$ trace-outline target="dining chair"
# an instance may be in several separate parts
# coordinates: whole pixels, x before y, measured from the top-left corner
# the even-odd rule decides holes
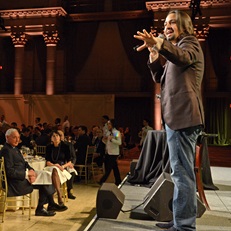
[[[63,192],[62,192],[64,200],[64,204],[66,204],[67,201],[68,203],[68,193],[67,186],[67,182],[65,182],[62,184],[62,188]]]
[[[91,170],[94,182],[97,183],[98,181],[98,177],[102,176],[103,174],[104,176],[105,171],[104,164],[103,162],[102,166],[98,166],[96,162],[94,160],[94,154],[93,156],[91,166]]]
[[[44,156],[46,153],[46,146],[37,145],[36,148],[36,155],[40,155]]]
[[[26,195],[19,196],[13,197],[7,197],[8,191],[8,187],[6,173],[4,163],[4,157],[0,158],[0,202],[2,214],[2,223],[4,223],[6,210],[11,208],[14,209],[18,207],[19,207],[22,209],[22,213],[24,216],[24,212],[25,208],[29,209],[29,214],[28,218],[30,221],[31,217],[31,193]],[[20,205],[18,205],[18,202],[20,202]]]
[[[80,177],[84,177],[86,185],[88,183],[88,179],[90,179],[91,172],[92,166],[91,167],[93,156],[93,155],[95,152],[95,146],[89,146],[88,144],[87,148],[85,160],[85,164],[79,165],[81,164],[75,164],[75,166],[78,170],[78,173]]]
[[[202,136],[200,143],[199,142],[196,146],[195,166],[194,167],[196,178],[197,192],[198,190],[199,197],[204,204],[207,210],[210,210],[210,207],[208,203],[205,195],[204,188],[202,180],[202,159],[203,153],[204,139]]]

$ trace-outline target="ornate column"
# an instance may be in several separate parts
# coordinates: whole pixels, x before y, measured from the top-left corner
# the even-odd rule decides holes
[[[24,56],[24,48],[27,41],[26,34],[22,32],[12,32],[11,36],[15,49],[15,67],[14,86],[14,94],[17,95],[22,94],[22,80],[23,76]]]
[[[46,65],[47,63],[46,70],[46,94],[48,95],[52,95],[54,94],[54,90],[55,82],[54,83],[55,75],[56,57],[56,47],[59,40],[59,38],[58,31],[45,31],[43,34],[44,40],[46,44],[47,50]]]

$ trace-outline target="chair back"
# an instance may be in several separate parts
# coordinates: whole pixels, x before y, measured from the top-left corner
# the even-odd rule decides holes
[[[8,192],[7,180],[5,168],[4,161],[4,157],[0,158],[0,187],[1,195],[3,191],[6,196]]]
[[[46,146],[42,146],[38,145],[36,147],[36,155],[45,155],[46,153]]]
[[[95,154],[96,148],[95,146],[90,146],[88,145],[86,153],[85,165],[89,165],[92,163],[93,157],[94,152]]]

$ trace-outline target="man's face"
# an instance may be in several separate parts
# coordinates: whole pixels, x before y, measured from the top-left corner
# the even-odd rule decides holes
[[[110,130],[111,131],[113,127],[112,126],[111,122],[109,120],[107,124],[108,126],[108,130]]]
[[[8,136],[6,137],[7,143],[11,145],[13,147],[15,147],[19,144],[20,140],[20,136],[18,132],[16,131],[14,132],[13,132]]]
[[[166,18],[164,25],[164,35],[165,35],[167,40],[174,44],[177,43],[177,39],[179,36],[180,35],[179,30],[177,26],[176,19],[176,15],[174,13],[170,13],[172,14],[169,14]]]

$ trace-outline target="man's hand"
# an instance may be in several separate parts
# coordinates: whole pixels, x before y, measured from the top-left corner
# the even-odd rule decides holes
[[[31,184],[34,183],[37,177],[37,175],[34,170],[33,171],[32,169],[28,171],[28,177],[29,181]]]

